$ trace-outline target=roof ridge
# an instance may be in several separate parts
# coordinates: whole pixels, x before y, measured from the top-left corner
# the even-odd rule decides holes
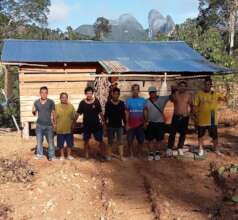
[[[2,41],[14,41],[31,42],[69,42],[67,43],[74,42],[84,42],[101,43],[120,43],[125,44],[132,43],[130,44],[143,43],[149,43],[147,44],[156,43],[187,43],[184,41],[154,41],[156,40],[150,41],[103,41],[85,40],[49,40],[31,39],[20,39],[8,38],[10,39],[5,39]]]

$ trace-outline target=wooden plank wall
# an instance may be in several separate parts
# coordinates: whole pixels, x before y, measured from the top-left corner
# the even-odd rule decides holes
[[[59,94],[62,92],[67,92],[69,95],[69,99],[76,109],[81,99],[82,100],[84,97],[84,91],[85,87],[93,83],[95,79],[94,77],[88,77],[87,75],[90,73],[96,74],[96,69],[82,69],[72,70],[68,71],[64,69],[28,69],[21,69],[19,72],[19,81],[20,103],[20,113],[22,122],[35,122],[37,118],[31,115],[32,107],[35,100],[39,98],[39,88],[43,86],[47,86],[49,90],[49,98],[54,100],[56,104],[59,103]],[[85,72],[85,76],[81,76],[84,74]]]

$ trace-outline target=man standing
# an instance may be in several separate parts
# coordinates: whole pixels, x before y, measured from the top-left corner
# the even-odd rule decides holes
[[[203,156],[204,154],[204,137],[207,129],[210,137],[212,138],[213,142],[214,149],[219,156],[220,154],[218,147],[218,134],[217,130],[218,120],[218,113],[219,101],[224,101],[228,100],[221,94],[212,91],[212,80],[209,78],[205,80],[204,89],[204,90],[197,93],[194,100],[194,111],[198,128],[198,134],[199,152],[199,156]]]
[[[66,141],[67,147],[66,146],[67,151],[67,157],[70,161],[71,160],[75,159],[71,156],[71,149],[74,145],[74,138],[72,132],[72,126],[75,116],[75,110],[73,105],[68,102],[68,94],[64,92],[60,94],[60,103],[56,105],[56,124],[57,142],[57,146],[60,150],[60,160],[64,160],[64,145]]]
[[[149,150],[150,150],[148,157],[148,160],[158,160],[160,159],[159,150],[162,145],[162,142],[164,138],[164,126],[165,128],[164,119],[164,114],[163,116],[165,106],[168,101],[169,101],[170,97],[171,96],[157,96],[157,89],[154,87],[150,87],[148,90],[149,94],[149,98],[147,101],[145,110],[146,120],[146,126],[147,128],[146,137],[148,141]],[[156,140],[157,142],[155,148],[153,141]]]
[[[91,87],[87,87],[85,90],[85,94],[86,98],[80,102],[79,106],[77,111],[76,118],[78,118],[78,116],[82,114],[83,116],[83,136],[84,142],[85,156],[88,160],[89,156],[89,152],[90,148],[89,143],[92,133],[93,134],[95,139],[99,144],[99,149],[100,147],[102,159],[105,159],[105,145],[103,141],[103,127],[102,123],[104,123],[104,118],[102,112],[101,104],[100,104],[99,100],[94,97],[94,89]],[[102,124],[100,121],[101,118]]]
[[[174,114],[172,120],[170,133],[168,143],[167,155],[170,156],[172,155],[172,150],[174,149],[178,150],[178,154],[183,157],[183,152],[182,148],[183,148],[185,142],[187,129],[188,129],[189,117],[192,106],[192,96],[188,91],[188,87],[186,82],[181,80],[178,84],[178,86],[177,90],[173,91],[173,93],[171,97],[171,101],[173,102],[174,106]],[[173,146],[175,145],[175,139],[177,131],[180,135],[179,140],[177,147]]]
[[[110,100],[106,103],[105,110],[105,121],[107,125],[108,131],[108,143],[109,147],[108,152],[108,157],[109,161],[111,159],[112,147],[115,134],[116,134],[118,147],[119,151],[120,159],[123,160],[123,149],[124,147],[122,142],[123,130],[123,124],[126,125],[125,106],[124,102],[119,99],[120,95],[120,89],[118,88],[113,88],[111,94],[111,100]]]
[[[144,98],[140,97],[139,98],[139,94],[140,88],[138,84],[134,84],[131,89],[132,93],[132,97],[128,98],[126,101],[126,119],[127,123],[126,125],[127,135],[128,145],[130,152],[131,157],[133,158],[135,153],[139,154],[141,157],[142,149],[145,137],[144,133],[145,113],[145,104],[146,102]],[[136,137],[138,144],[138,149],[134,147],[133,142]]]
[[[36,138],[37,142],[36,159],[42,159],[43,157],[43,142],[44,136],[46,137],[48,144],[48,159],[51,161],[56,160],[55,156],[54,137],[54,129],[56,124],[55,123],[55,105],[53,101],[47,98],[48,96],[48,88],[46,87],[41,87],[40,90],[40,99],[36,100],[34,103],[33,107],[32,112],[35,117],[36,113],[38,115],[36,127]]]

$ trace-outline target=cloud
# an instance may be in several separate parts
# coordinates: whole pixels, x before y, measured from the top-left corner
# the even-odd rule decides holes
[[[55,0],[53,1],[52,2],[50,8],[49,7],[50,11],[48,18],[50,22],[51,23],[64,22],[68,20],[69,20],[70,16],[73,12],[74,10],[78,10],[79,9],[79,5],[78,1],[71,1],[71,2],[64,0]]]

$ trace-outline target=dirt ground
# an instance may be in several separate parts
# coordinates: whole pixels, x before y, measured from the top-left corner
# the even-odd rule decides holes
[[[102,163],[93,159],[87,161],[82,159],[80,149],[82,143],[79,139],[74,152],[75,160],[71,161],[67,160],[50,162],[46,159],[34,161],[33,156],[36,139],[24,140],[15,133],[0,134],[0,158],[14,160],[22,160],[27,162],[33,171],[31,180],[24,182],[8,182],[0,183],[0,219],[29,220],[27,219],[46,220],[95,220],[125,219],[146,220],[154,219],[171,220],[233,219],[229,214],[224,217],[216,215],[223,201],[223,193],[210,174],[210,162],[221,164],[238,164],[238,128],[224,128],[220,130],[221,140],[221,146],[226,149],[226,155],[218,157],[213,153],[209,153],[206,160],[187,160],[163,158],[159,161],[131,160],[121,161],[114,159],[110,162]],[[195,145],[196,136],[193,134],[188,137],[187,144]]]

